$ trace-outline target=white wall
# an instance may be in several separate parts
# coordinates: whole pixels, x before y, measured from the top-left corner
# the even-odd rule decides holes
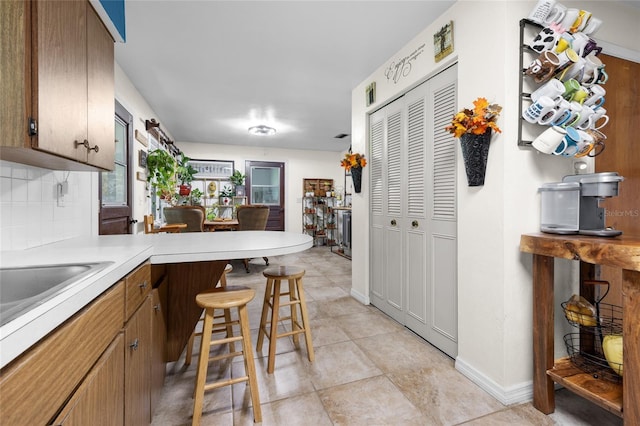
[[[458,62],[458,109],[472,106],[472,101],[480,96],[504,106],[498,123],[503,132],[492,138],[485,186],[473,188],[467,186],[461,155],[458,153],[458,273],[459,345],[456,367],[506,404],[527,399],[531,396],[532,362],[531,314],[533,307],[531,284],[531,256],[519,253],[519,235],[539,230],[539,200],[536,189],[543,183],[560,180],[564,175],[573,173],[572,159],[540,155],[529,149],[521,149],[517,147],[519,56],[519,20],[526,16],[536,2],[529,1],[459,1],[352,91],[352,146],[355,151],[367,152],[366,128],[367,115],[454,62]],[[629,56],[636,56],[640,10],[615,2],[563,2],[567,7],[588,8],[605,23],[595,38]],[[365,226],[354,229],[354,240],[363,242],[353,249],[353,295],[364,301],[369,301],[368,171],[365,167],[363,192],[353,199],[353,218]],[[433,34],[450,20],[454,21],[454,53],[439,63],[433,60]],[[385,71],[391,63],[408,56],[423,44],[426,50],[411,63],[411,71],[396,82],[387,79]],[[574,267],[568,262],[559,262],[558,300],[565,300],[571,295]],[[364,103],[365,86],[376,81],[377,103],[367,108]],[[561,353],[564,349],[557,339],[555,348]]]
[[[234,161],[234,167],[245,174],[245,160],[281,162],[285,163],[285,230],[292,232],[302,232],[302,210],[303,178],[323,178],[334,179],[334,187],[344,187],[344,170],[339,166],[343,153],[318,151],[276,149],[245,146],[239,147],[235,146],[197,143],[179,142],[177,145],[189,158]]]

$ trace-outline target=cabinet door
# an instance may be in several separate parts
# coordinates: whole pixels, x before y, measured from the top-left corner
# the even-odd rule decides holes
[[[83,146],[77,147],[75,142],[82,142],[87,139],[87,36],[86,25],[87,3],[83,1],[38,1],[34,12],[37,30],[34,34],[33,46],[37,53],[36,76],[34,84],[34,96],[36,100],[36,113],[38,124],[38,134],[37,149],[42,150],[79,161],[87,162],[87,151]],[[109,118],[114,118],[112,113]]]
[[[147,297],[140,307],[131,317],[125,327],[125,425],[137,426],[149,424],[151,419],[150,404],[150,361],[152,334],[151,329],[151,315],[152,307],[150,297]]]
[[[87,139],[91,148],[88,152],[87,163],[106,170],[114,170],[115,134],[113,118],[115,114],[114,87],[114,42],[92,7],[87,7],[87,94],[88,106]],[[98,146],[98,152],[94,148]]]
[[[152,414],[159,400],[164,383],[166,370],[166,320],[163,307],[166,306],[166,301],[167,281],[165,277],[162,284],[151,292],[152,304],[152,343],[150,367],[151,369],[151,412]]]
[[[71,426],[75,425],[112,426],[122,425],[124,420],[124,335],[120,332],[107,349],[62,411],[58,417],[53,423],[57,425]]]

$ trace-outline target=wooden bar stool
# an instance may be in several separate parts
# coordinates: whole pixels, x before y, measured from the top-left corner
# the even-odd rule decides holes
[[[224,318],[224,323],[222,323],[227,333],[226,337],[233,337],[233,326],[231,322],[231,313],[230,309],[225,309],[222,314],[214,315],[214,320],[213,333],[224,331],[220,328],[215,328],[220,325],[215,323],[216,319]],[[195,330],[199,324],[204,321],[204,310],[203,313],[192,333],[187,344],[187,347],[184,365],[190,366],[193,353],[193,347],[195,336],[202,336],[202,332],[196,332]],[[226,275],[233,270],[233,266],[231,264],[227,264],[219,280],[213,288],[220,288],[225,289],[227,285]],[[230,352],[235,352],[235,347],[233,341],[230,344]]]
[[[314,354],[302,279],[305,273],[305,269],[295,266],[276,266],[266,269],[263,273],[267,280],[257,344],[257,351],[261,351],[265,335],[269,340],[268,370],[269,375],[274,372],[275,360],[276,342],[278,338],[292,335],[295,346],[299,348],[299,334],[304,332],[309,362],[314,362]],[[280,334],[277,333],[278,324],[279,320],[291,320],[291,331]],[[279,311],[281,306],[289,306],[290,312],[289,317],[279,317]],[[289,292],[281,292],[281,280],[288,280],[289,286]],[[290,300],[282,302],[280,296],[288,296]],[[268,322],[268,312],[271,308],[271,318]],[[298,308],[301,316],[300,323],[297,312]],[[267,324],[270,324],[269,331],[267,331]]]
[[[229,286],[225,289],[217,288],[196,295],[196,303],[205,310],[205,313],[196,380],[196,384],[192,425],[199,425],[202,414],[204,392],[221,387],[243,382],[247,382],[249,386],[253,408],[254,422],[258,423],[262,421],[261,411],[254,360],[252,349],[247,304],[255,297],[255,290],[244,287]],[[245,376],[227,379],[216,382],[206,383],[208,365],[210,361],[232,358],[237,356],[243,356],[245,367]],[[237,308],[240,321],[232,321],[240,324],[240,335],[212,340],[212,333],[215,309],[226,309]],[[209,356],[211,346],[225,344],[242,341],[242,350],[238,352],[231,352],[212,357]]]

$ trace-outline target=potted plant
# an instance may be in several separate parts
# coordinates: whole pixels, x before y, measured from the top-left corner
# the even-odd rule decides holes
[[[191,204],[194,205],[201,205],[203,193],[200,189],[196,188],[190,191],[191,198]]]
[[[235,170],[233,174],[230,177],[230,181],[231,181],[235,188],[235,193],[239,195],[244,195],[244,184],[246,176],[246,175],[242,173],[238,170]]]
[[[344,168],[346,172],[350,173],[353,181],[354,186],[354,190],[357,194],[361,192],[362,173],[362,169],[366,166],[367,162],[364,154],[356,153],[352,153],[350,149],[345,155],[345,156],[341,161],[340,165]]]
[[[232,188],[230,187],[224,187],[221,191],[220,189],[219,198],[219,204],[224,205],[230,205],[231,203],[232,198],[235,194]]]
[[[176,179],[177,163],[174,157],[167,151],[161,149],[157,149],[148,153],[147,160],[147,180],[155,189],[160,198],[169,202],[173,198],[173,194],[177,183]]]
[[[177,178],[180,183],[179,194],[183,196],[189,195],[191,191],[191,184],[197,171],[194,167],[189,164],[190,158],[185,156],[184,153],[181,153],[181,157],[177,163]]]

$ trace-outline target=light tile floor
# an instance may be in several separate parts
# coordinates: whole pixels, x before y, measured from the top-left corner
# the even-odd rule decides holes
[[[268,342],[266,338],[262,352],[255,355],[264,425],[472,425],[477,426],[518,425],[623,425],[621,419],[565,390],[556,391],[556,412],[546,417],[527,403],[510,406],[504,406],[456,370],[453,360],[372,306],[365,306],[350,297],[351,279],[351,262],[322,246],[296,254],[270,258],[270,265],[291,264],[305,267],[304,283],[315,351],[315,363],[309,363],[303,338],[297,350],[290,337],[278,339],[275,372],[271,376],[266,373]],[[154,414],[152,425],[190,425],[191,421],[197,354],[193,357],[191,366],[184,367],[184,353],[179,361],[167,365],[167,376],[160,403]],[[252,425],[253,417],[248,388],[244,383],[205,393],[202,425]],[[234,269],[228,276],[229,285],[243,285],[256,289],[256,297],[249,305],[252,343],[255,348],[266,279],[262,275],[265,265],[261,258],[251,261],[251,273],[246,273],[240,261],[232,262]],[[244,375],[244,368],[241,357],[231,361],[212,363],[209,368],[209,381],[222,377]]]

